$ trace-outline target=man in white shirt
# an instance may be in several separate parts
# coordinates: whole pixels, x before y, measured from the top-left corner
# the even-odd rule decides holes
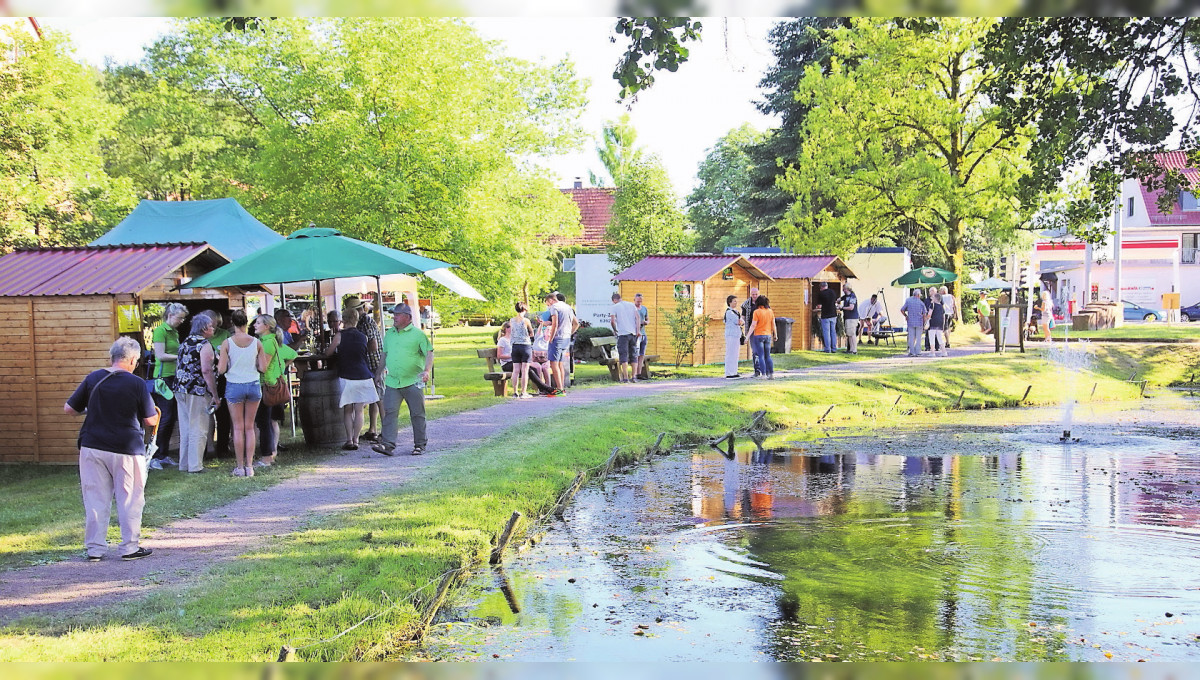
[[[878,294],[872,294],[870,300],[863,311],[859,314],[862,320],[862,333],[864,337],[868,337],[881,326],[883,325],[886,320],[881,302]],[[873,341],[877,344],[878,340]]]
[[[571,337],[579,325],[572,308],[564,302],[560,301],[555,293],[550,293],[544,298],[550,313],[551,330],[548,357],[551,367],[551,372],[555,389],[549,396],[562,396],[565,392],[568,364],[571,359],[570,349]]]
[[[618,374],[621,382],[632,382],[634,375],[633,368],[635,361],[640,333],[640,314],[634,304],[627,301],[623,301],[620,294],[614,292],[611,297],[613,304],[610,314],[610,324],[617,338],[618,364]]]
[[[956,325],[959,316],[959,312],[956,298],[948,292],[948,286],[942,285],[939,290],[942,300],[945,313],[945,324],[944,331],[945,345],[948,349],[950,340],[950,332]]]

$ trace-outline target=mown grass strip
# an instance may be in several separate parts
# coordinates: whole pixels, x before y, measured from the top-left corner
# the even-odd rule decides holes
[[[362,508],[332,517],[192,579],[191,587],[169,589],[112,610],[66,620],[32,620],[5,629],[0,637],[0,660],[272,660],[283,645],[293,646],[298,660],[403,659],[445,572],[483,564],[501,527],[514,510],[527,518],[517,533],[550,510],[580,472],[602,465],[615,445],[627,451],[650,447],[660,431],[670,438],[708,436],[745,426],[756,411],[767,410],[774,426],[789,427],[813,423],[830,403],[902,398],[905,406],[918,412],[949,409],[960,391],[968,393],[962,406],[972,408],[1015,405],[1028,384],[1034,384],[1030,404],[1057,403],[1062,397],[1056,369],[1033,355],[1009,355],[987,360],[952,360],[916,370],[861,375],[845,380],[755,382],[667,399],[640,399],[615,402],[602,409],[583,407],[499,435],[477,447],[441,455],[416,480]],[[1136,387],[1097,375],[1081,382],[1083,391],[1098,382],[1097,399],[1135,398]],[[878,422],[912,418],[896,411]],[[831,419],[862,417],[848,411]]]

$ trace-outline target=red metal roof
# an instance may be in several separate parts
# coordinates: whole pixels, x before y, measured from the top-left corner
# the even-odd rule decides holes
[[[741,255],[718,255],[699,254],[695,255],[663,255],[647,257],[613,277],[616,281],[678,281],[689,282],[704,281],[736,263],[740,265],[757,278],[773,278]]]
[[[612,219],[612,207],[615,200],[616,187],[585,187],[560,190],[573,200],[579,209],[582,231],[580,235],[571,237],[551,236],[549,242],[556,245],[577,245],[596,248],[603,248],[610,244],[606,237],[606,230]]]
[[[73,248],[52,248],[16,251],[0,258],[0,296],[94,295],[99,294],[137,294],[200,255],[205,255],[206,264],[216,267],[229,261],[206,244],[186,244],[111,246],[93,246]]]
[[[750,260],[774,279],[809,279],[813,278],[840,258],[826,255],[813,256],[803,255],[759,255],[749,255]]]
[[[1157,202],[1162,192],[1161,190],[1149,191],[1144,183],[1139,183],[1144,203],[1151,225],[1200,225],[1200,211],[1184,211],[1177,198],[1174,202],[1173,211],[1169,214],[1160,211]],[[1155,154],[1155,159],[1163,168],[1181,171],[1195,193],[1200,187],[1200,171],[1188,165],[1186,153],[1181,150]]]

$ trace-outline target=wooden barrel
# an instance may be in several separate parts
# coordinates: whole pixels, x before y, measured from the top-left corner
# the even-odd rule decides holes
[[[340,393],[339,381],[335,370],[310,370],[305,372],[301,380],[298,412],[306,445],[312,448],[325,448],[338,446],[345,441],[345,432],[342,415],[342,410],[339,405]]]

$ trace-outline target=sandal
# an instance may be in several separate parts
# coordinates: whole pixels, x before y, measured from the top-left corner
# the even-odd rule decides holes
[[[237,477],[245,477],[245,468],[241,467],[235,467],[232,472],[232,476]]]
[[[380,434],[368,431],[367,433],[361,435],[359,439],[372,442],[379,441]]]
[[[415,446],[412,451],[411,455],[415,456],[425,454],[425,447]]]
[[[354,450],[358,450],[359,447],[355,444],[351,442],[347,442],[342,445],[341,449],[347,451]]]

